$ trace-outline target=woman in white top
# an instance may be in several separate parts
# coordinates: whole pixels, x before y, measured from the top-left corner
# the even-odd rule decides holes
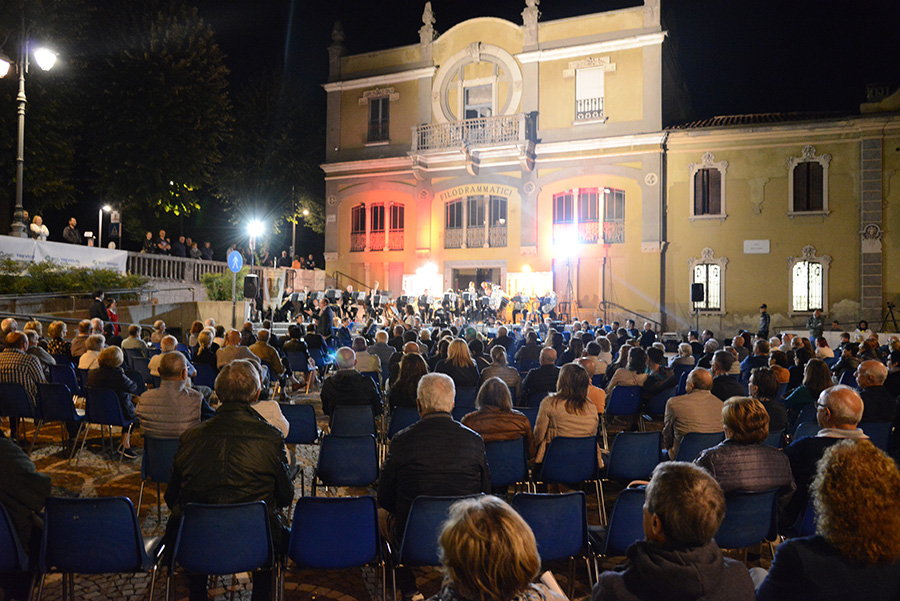
[[[88,337],[85,343],[86,352],[79,357],[78,369],[95,369],[99,367],[98,358],[105,345],[105,336],[96,334]]]
[[[46,241],[49,235],[49,231],[46,225],[43,226],[42,217],[38,215],[35,215],[30,226],[30,237],[39,241]]]

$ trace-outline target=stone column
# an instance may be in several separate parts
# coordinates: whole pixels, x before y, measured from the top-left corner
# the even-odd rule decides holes
[[[874,328],[880,322],[883,312],[883,273],[882,238],[883,216],[882,193],[883,159],[882,139],[877,138],[860,140],[860,221],[861,227],[860,280],[860,317],[867,320]]]

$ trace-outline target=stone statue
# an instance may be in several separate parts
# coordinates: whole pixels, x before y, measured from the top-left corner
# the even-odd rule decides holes
[[[524,46],[530,46],[538,44],[538,28],[537,24],[541,14],[538,8],[540,0],[526,0],[526,7],[522,12],[524,28]]]
[[[429,44],[434,40],[435,34],[434,25],[436,21],[434,13],[430,1],[425,4],[422,16],[423,25],[419,31],[421,44]]]
[[[341,22],[336,21],[331,35],[332,43],[328,48],[329,58],[329,81],[336,81],[340,79],[341,65],[341,58],[345,53],[345,48],[343,44],[345,37],[344,31]]]

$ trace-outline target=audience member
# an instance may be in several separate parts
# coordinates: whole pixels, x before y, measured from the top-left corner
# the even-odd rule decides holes
[[[47,342],[47,349],[50,354],[71,357],[71,343],[66,340],[67,328],[65,322],[59,321],[53,321],[48,327],[48,334],[49,338]]]
[[[864,404],[864,411],[860,423],[875,422],[894,422],[897,415],[897,401],[884,386],[888,373],[887,367],[879,361],[868,360],[861,363],[856,373],[857,384],[860,390],[860,396]]]
[[[78,323],[78,332],[71,342],[70,350],[70,354],[73,360],[80,358],[87,350],[85,346],[87,339],[91,334],[92,326],[90,320],[83,320]]]
[[[124,350],[139,350],[142,356],[147,357],[148,355],[148,348],[145,342],[140,338],[141,328],[135,324],[131,324],[128,329],[128,337],[123,340],[121,347]]]
[[[781,400],[775,400],[778,392],[779,385],[774,374],[769,367],[759,367],[752,370],[749,382],[749,392],[751,397],[759,401],[766,410],[769,416],[769,431],[785,431],[789,424],[787,409]]]
[[[596,363],[587,358],[576,359],[574,363],[583,367],[587,372],[589,379],[589,384],[587,392],[587,399],[594,405],[599,415],[605,413],[606,393],[602,388],[595,386],[591,383],[594,373],[593,371]]]
[[[158,369],[160,379],[160,387],[148,390],[139,397],[136,408],[137,415],[140,419],[142,432],[146,436],[165,439],[178,438],[189,428],[200,423],[204,401],[201,393],[191,388],[187,368],[188,361],[181,352],[175,351],[161,354]]]
[[[249,348],[240,344],[241,340],[241,333],[232,329],[227,332],[225,336],[225,345],[216,352],[217,368],[221,370],[226,365],[237,359],[245,359],[251,361],[256,367],[259,373],[262,373],[261,363],[259,357],[252,352]]]
[[[451,418],[451,412],[454,405],[455,389],[452,379],[444,374],[429,374],[422,377],[418,385],[417,404],[421,419],[393,437],[382,470],[378,488],[379,517],[382,534],[391,544],[398,544],[402,537],[412,501],[419,496],[460,496],[490,492],[490,474],[487,464],[482,437]],[[414,577],[409,567],[396,570],[396,583],[403,597],[409,599],[418,595]]]
[[[397,379],[390,388],[389,395],[389,402],[391,409],[395,407],[402,407],[415,408],[418,384],[421,377],[428,373],[427,365],[421,355],[414,353],[402,356]]]
[[[153,325],[153,331],[151,332],[150,339],[151,343],[159,345],[165,335],[166,327],[165,322],[161,320],[156,320]]]
[[[538,446],[535,462],[541,463],[551,441],[556,437],[579,437],[596,436],[599,424],[599,416],[595,406],[587,400],[587,392],[590,381],[587,371],[581,366],[576,364],[567,364],[560,369],[556,392],[543,399],[540,405],[534,429],[535,442]]]
[[[831,377],[826,363],[819,359],[810,359],[804,369],[804,377],[802,385],[785,397],[783,402],[789,413],[791,423],[793,423],[804,407],[814,404],[824,390],[832,386]]]
[[[27,329],[23,333],[27,336],[29,345],[28,348],[27,353],[38,358],[44,367],[45,375],[48,371],[47,366],[56,365],[55,359],[45,350],[38,345],[39,338],[38,334],[35,330]]]
[[[379,374],[379,378],[382,371],[382,366],[380,357],[377,354],[369,353],[366,341],[362,336],[357,336],[353,338],[352,347],[356,354],[357,368],[360,372],[374,372]]]
[[[721,488],[707,472],[692,464],[680,462],[664,462],[656,466],[646,490],[643,524],[645,539],[629,546],[626,562],[613,570],[601,573],[592,593],[592,601],[654,601],[666,599],[720,601],[754,601],[753,584],[747,569],[739,561],[725,557],[713,539],[725,515],[725,500]]]
[[[537,449],[530,421],[527,416],[513,409],[509,387],[499,377],[493,377],[484,381],[476,397],[476,411],[467,414],[462,418],[461,423],[479,434],[486,443],[524,438],[524,447],[528,459],[534,459]],[[503,346],[494,347],[494,350],[503,352]]]
[[[540,352],[540,366],[529,371],[524,380],[523,385],[523,397],[526,403],[532,402],[532,398],[544,394],[555,392],[557,388],[557,383],[559,376],[560,368],[555,365],[557,354],[555,350],[551,348],[543,348]]]
[[[682,439],[686,434],[694,432],[703,433],[713,433],[723,431],[722,412],[722,401],[711,393],[713,379],[710,372],[701,368],[696,368],[689,373],[686,384],[686,394],[671,398],[666,405],[662,435],[662,444],[668,451],[670,459],[676,457]]]
[[[507,363],[507,355],[506,348],[502,345],[493,345],[490,353],[492,362],[481,372],[480,379],[481,385],[489,379],[494,377],[498,378],[508,386],[513,396],[513,404],[521,398],[522,392],[522,386],[521,377],[516,369],[509,367]]]
[[[606,386],[606,390],[607,396],[610,396],[616,386],[635,386],[642,387],[648,376],[646,372],[647,366],[647,358],[646,351],[639,347],[629,349],[626,367],[617,369]]]
[[[335,407],[339,405],[354,405],[371,406],[374,415],[382,415],[382,402],[380,394],[373,380],[356,370],[356,357],[354,351],[347,347],[342,347],[336,351],[335,362],[336,372],[324,381],[321,392],[321,398],[323,411],[328,417],[332,416]]]
[[[0,383],[7,383],[20,384],[25,388],[32,406],[36,407],[38,384],[46,381],[41,363],[37,357],[27,354],[29,344],[27,336],[23,333],[14,331],[7,335],[5,348],[0,353]],[[17,439],[18,418],[9,417],[10,429],[10,435],[13,440]]]
[[[526,362],[539,361],[541,351],[541,347],[538,343],[538,338],[537,333],[533,331],[529,331],[525,337],[525,344],[518,349],[515,355],[516,362],[520,366]]]
[[[454,382],[455,388],[477,388],[479,380],[479,372],[471,356],[468,345],[463,339],[456,338],[449,345],[447,359],[437,362],[434,372],[447,374]]]
[[[87,339],[85,343],[85,352],[80,356],[77,368],[82,369],[94,370],[99,367],[98,360],[99,354],[105,347],[105,340],[103,335],[99,334],[92,334]]]
[[[210,503],[223,504],[263,500],[268,510],[275,552],[283,551],[287,541],[287,529],[278,508],[289,506],[294,495],[281,432],[263,420],[250,406],[260,395],[260,381],[258,371],[247,361],[238,360],[223,367],[216,381],[216,393],[222,404],[213,418],[189,429],[181,437],[164,499],[173,513],[167,526],[166,538],[172,542],[187,503]],[[273,578],[269,572],[254,573],[252,600],[271,599]],[[193,574],[189,579],[191,601],[206,600],[207,576]]]
[[[757,601],[770,601],[788,599],[795,601],[833,599],[898,599],[900,592],[900,473],[892,460],[867,440],[839,442],[824,451],[811,486],[816,514],[816,534],[810,537],[794,538],[779,546],[769,571],[757,592]]]
[[[712,394],[719,398],[723,402],[734,396],[745,396],[746,391],[739,381],[735,377],[730,374],[731,367],[736,362],[734,357],[730,352],[723,350],[714,352],[711,371],[713,376]]]
[[[132,397],[137,393],[137,385],[124,372],[122,365],[124,361],[123,351],[118,347],[107,347],[98,353],[96,368],[90,370],[87,377],[86,386],[93,388],[107,388],[116,394],[122,414],[126,421],[134,420],[136,412]],[[133,459],[138,456],[130,447],[130,437],[129,430],[123,426],[121,434],[121,441],[117,452],[126,458]]]

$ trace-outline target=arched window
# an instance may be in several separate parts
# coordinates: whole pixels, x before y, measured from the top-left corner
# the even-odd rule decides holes
[[[790,314],[799,313],[809,313],[819,309],[826,310],[828,303],[828,275],[831,257],[826,255],[821,257],[816,256],[816,249],[809,245],[802,249],[801,256],[789,258],[790,278]]]
[[[808,145],[803,148],[800,157],[791,157],[787,159],[789,192],[789,215],[827,215],[829,211],[828,206],[828,172],[830,161],[832,157],[828,154],[817,155],[814,146]]]
[[[716,161],[712,153],[706,151],[703,155],[700,163],[689,163],[691,177],[690,181],[691,209],[690,215],[691,219],[715,218],[722,219],[726,218],[725,200],[725,176],[728,165],[727,161]]]
[[[690,259],[689,264],[691,271],[691,284],[704,284],[703,297],[701,301],[692,303],[693,310],[703,313],[725,314],[725,269],[729,259],[722,257],[716,258],[712,249],[707,247],[702,250],[700,258]]]

